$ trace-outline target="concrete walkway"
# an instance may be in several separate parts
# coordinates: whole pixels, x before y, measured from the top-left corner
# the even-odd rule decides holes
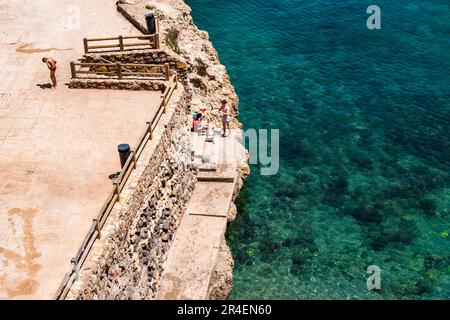
[[[99,90],[69,90],[64,84],[70,77],[69,62],[82,56],[82,37],[127,35],[138,33],[115,9],[115,0],[54,0],[40,1],[18,0],[10,1],[0,0],[0,18],[2,25],[0,32],[0,143],[0,180],[2,184],[0,191],[0,299],[52,299],[86,233],[111,188],[108,176],[120,168],[117,150],[118,143],[135,143],[159,103],[159,94],[148,92],[109,91]],[[57,78],[60,84],[56,90],[40,88],[49,82],[49,72],[40,59],[47,55],[54,57],[58,62]]]
[[[156,299],[166,300],[192,299],[196,300],[208,298],[208,290],[211,276],[217,262],[220,246],[227,226],[227,215],[231,203],[237,175],[237,163],[241,156],[242,149],[240,146],[241,130],[232,130],[232,135],[226,138],[222,138],[219,133],[215,135],[215,143],[203,142],[202,136],[194,138],[196,158],[202,152],[204,156],[209,153],[206,157],[216,166],[216,171],[210,171],[207,163],[208,171],[200,172],[199,179],[187,207],[187,211],[178,229],[173,243],[169,251],[168,256],[161,279],[161,286],[156,295]],[[213,162],[217,159],[217,163]]]

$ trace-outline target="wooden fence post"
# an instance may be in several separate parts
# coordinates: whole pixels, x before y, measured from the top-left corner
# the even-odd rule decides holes
[[[117,201],[120,201],[120,196],[119,187],[119,183],[115,182],[113,184],[114,187],[114,191],[117,195]]]
[[[152,123],[149,121],[145,122],[147,123],[147,130],[149,133],[149,140],[152,140]]]
[[[100,239],[101,233],[101,232],[98,220],[97,219],[93,219],[93,221],[95,224],[95,229],[97,232],[97,239]]]
[[[165,95],[161,95],[162,102],[163,108],[163,113],[166,113],[166,100]]]
[[[117,69],[117,73],[119,81],[120,80],[122,79],[122,75],[121,64],[119,61],[117,64],[116,62]]]
[[[169,81],[170,79],[170,74],[169,63],[165,63],[164,66],[165,71],[166,75],[166,80]]]
[[[156,33],[154,37],[155,39],[155,49],[160,49],[160,40],[159,33]]]
[[[84,46],[84,50],[85,54],[88,54],[89,53],[88,46],[88,42],[87,38],[84,38],[83,40]]]
[[[136,169],[137,163],[137,161],[135,151],[132,151],[132,155],[133,169]]]
[[[72,266],[73,264],[72,269],[75,274],[75,281],[79,280],[78,279],[79,273],[79,269],[78,262],[76,258],[72,258],[71,261]]]
[[[76,78],[76,73],[75,64],[74,62],[70,62],[71,74],[71,78],[73,78],[71,79]]]
[[[122,34],[121,36],[120,34],[118,38],[119,40],[120,51],[124,51],[124,47]]]

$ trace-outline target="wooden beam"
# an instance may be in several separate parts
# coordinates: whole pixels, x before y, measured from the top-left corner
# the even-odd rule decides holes
[[[112,45],[101,45],[93,46],[89,46],[88,49],[97,49],[112,48],[116,48],[121,46],[118,44],[114,44]]]
[[[154,37],[154,34],[149,34],[151,35],[146,35],[130,36],[124,36],[123,39],[149,39]]]
[[[143,43],[141,42],[139,43],[133,43],[125,44],[124,47],[142,46],[149,46],[151,45],[147,42]]]
[[[92,38],[86,39],[89,41],[107,41],[116,40],[119,38],[117,37],[106,37],[102,38]]]

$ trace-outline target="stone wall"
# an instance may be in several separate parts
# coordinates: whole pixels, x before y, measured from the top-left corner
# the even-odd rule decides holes
[[[97,78],[93,79],[71,79],[68,84],[68,87],[72,89],[102,89],[125,90],[139,90],[160,91],[162,94],[166,88],[166,84],[162,81],[152,80],[128,80],[108,79]]]
[[[167,253],[175,232],[185,212],[185,206],[193,190],[196,180],[195,171],[179,160],[189,156],[185,152],[189,137],[186,125],[186,100],[181,99],[176,108],[173,115],[165,126],[161,138],[153,152],[149,162],[140,178],[126,207],[122,209],[106,223],[114,228],[101,242],[102,252],[95,258],[90,259],[87,263],[78,283],[78,287],[73,287],[70,298],[81,299],[152,299],[158,287],[160,278]]]
[[[137,64],[158,64],[162,65],[168,63],[171,69],[177,71],[178,75],[182,78],[185,73],[186,73],[188,66],[182,57],[175,54],[170,54],[163,50],[155,50],[149,49],[147,50],[139,50],[119,52],[115,52],[93,53],[85,54],[81,60],[82,63],[105,63],[107,61],[114,63],[118,62],[122,63]],[[91,68],[92,71],[109,71],[104,69],[106,66]],[[115,68],[115,65],[111,65],[112,68]]]

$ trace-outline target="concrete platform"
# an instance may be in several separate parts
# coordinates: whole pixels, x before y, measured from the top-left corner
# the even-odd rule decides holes
[[[217,170],[207,171],[198,173],[203,175],[207,174],[210,178],[226,176],[232,180],[230,181],[197,182],[192,196],[187,205],[186,213],[175,236],[174,242],[171,246],[161,279],[160,287],[156,294],[156,299],[164,300],[168,299],[173,300],[185,299],[202,300],[207,298],[211,275],[217,263],[220,246],[227,226],[227,216],[231,203],[237,175],[237,165],[243,150],[240,144],[241,130],[232,130],[230,137],[224,138],[219,135],[215,137],[215,142],[212,146],[211,154],[218,154]],[[200,150],[207,151],[199,137],[195,137],[194,147],[196,155],[200,156]],[[194,162],[199,161],[197,156]]]
[[[162,276],[161,286],[155,297],[159,300],[197,300],[206,298],[211,273],[216,263],[222,237],[225,232],[227,220],[222,217],[211,217],[187,215],[183,220],[180,226],[175,240],[169,253],[165,271]]]
[[[231,183],[234,182],[235,174],[235,170],[236,170],[235,166],[230,165],[226,164],[221,164],[223,165],[217,165],[215,171],[201,171],[198,175],[197,180],[203,182],[227,182]]]
[[[205,182],[203,183],[198,183],[190,200],[186,213],[190,215],[201,215],[206,216],[227,217],[227,213],[232,199],[234,188],[234,184],[230,183],[225,183]]]
[[[2,185],[0,192],[0,299],[49,299],[53,296],[91,224],[111,188],[111,183],[107,176],[119,170],[120,166],[117,151],[117,143],[135,143],[159,103],[159,94],[148,92],[111,91],[99,90],[70,90],[64,84],[70,77],[69,62],[82,56],[82,37],[128,35],[138,33],[115,9],[115,0],[58,0],[38,1],[18,0],[12,1],[0,0],[0,18],[2,22],[0,50],[2,58],[0,62],[0,178]],[[58,89],[43,89],[49,81],[49,71],[41,61],[42,56],[53,56],[58,62],[57,76],[59,83]],[[77,25],[77,9],[80,19]]]

